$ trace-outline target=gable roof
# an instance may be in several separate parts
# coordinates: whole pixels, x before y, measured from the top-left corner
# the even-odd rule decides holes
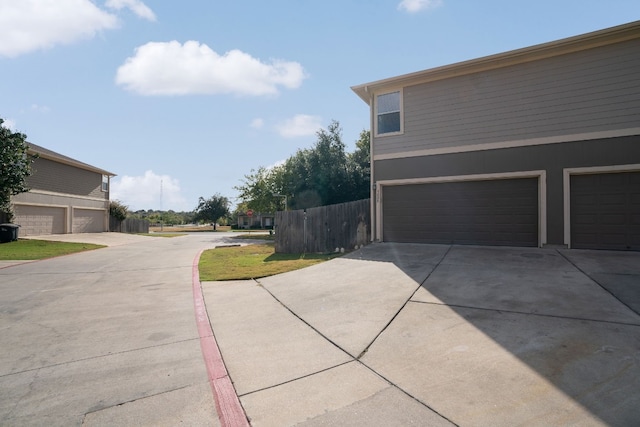
[[[640,38],[640,21],[635,21],[630,23],[555,41],[470,60],[376,81],[351,87],[351,88],[365,103],[370,104],[372,94],[386,90],[480,72],[553,57],[607,45]]]
[[[37,154],[39,157],[75,167],[93,172],[111,176],[116,176],[116,174],[74,159],[45,148],[27,141],[28,149],[29,154]]]

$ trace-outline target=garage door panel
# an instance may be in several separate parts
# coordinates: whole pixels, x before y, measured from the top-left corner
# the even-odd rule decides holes
[[[572,175],[570,179],[571,246],[575,248],[592,249],[640,250],[640,172],[623,172],[582,175]]]
[[[79,209],[74,209],[73,226],[73,233],[85,233],[102,232],[104,231],[105,211],[103,210]]]
[[[20,224],[19,236],[28,236],[54,234],[60,234],[65,233],[65,221],[66,210],[61,207],[42,206],[20,205],[16,205],[15,210],[17,212],[13,223]]]
[[[512,179],[403,185],[383,188],[383,237],[385,241],[457,244],[538,246],[538,178],[526,178],[524,179]]]

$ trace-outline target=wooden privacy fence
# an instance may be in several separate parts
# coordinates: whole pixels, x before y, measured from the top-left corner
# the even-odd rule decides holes
[[[358,201],[293,211],[282,211],[276,212],[275,221],[275,253],[330,253],[343,250],[348,251],[364,246],[370,242],[370,198]]]
[[[110,216],[110,222],[109,231],[113,232],[134,233],[149,233],[149,221],[145,219],[141,219],[127,218],[122,221],[120,221],[112,216]]]

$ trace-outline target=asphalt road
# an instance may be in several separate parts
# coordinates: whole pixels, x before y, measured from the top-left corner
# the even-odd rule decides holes
[[[203,358],[195,319],[193,294],[191,290],[193,261],[198,252],[230,241],[231,233],[204,233],[175,238],[129,236],[104,233],[95,236],[96,242],[114,245],[103,249],[0,269],[0,425],[47,425],[51,426],[110,425],[215,425],[219,424]]]

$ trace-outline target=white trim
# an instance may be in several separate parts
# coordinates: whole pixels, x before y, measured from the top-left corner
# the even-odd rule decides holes
[[[546,137],[518,140],[477,144],[462,146],[427,149],[395,153],[373,155],[373,160],[384,160],[446,154],[453,154],[478,151],[531,146],[601,139],[629,136],[640,135],[640,127],[633,128],[603,131]]]
[[[382,180],[376,182],[376,202],[377,218],[376,225],[377,235],[380,241],[384,241],[383,231],[382,198],[382,187],[387,186],[456,182],[493,180],[526,178],[538,178],[538,244],[540,248],[547,243],[547,193],[546,170],[534,170],[532,171],[524,171],[499,173],[444,176],[433,177],[390,180]]]
[[[563,169],[563,194],[564,216],[564,243],[569,248],[571,248],[571,236],[570,211],[571,207],[570,198],[570,194],[571,190],[570,185],[570,181],[571,175],[583,175],[590,174],[611,173],[634,172],[640,172],[640,164],[628,164],[626,165],[596,166],[594,167],[567,168]]]
[[[377,137],[384,138],[385,137],[396,136],[404,134],[404,116],[403,93],[404,88],[400,87],[395,89],[390,90],[380,93],[374,95],[373,98],[374,105],[372,109],[374,118],[374,136]],[[378,97],[388,94],[394,93],[399,92],[399,112],[400,130],[396,132],[389,132],[380,134],[378,131]]]
[[[78,195],[74,194],[54,192],[34,189],[32,189],[27,192],[19,194],[27,195],[30,194],[35,194],[60,197],[71,198],[86,200],[105,202],[109,203],[109,200],[104,198],[95,197]]]

